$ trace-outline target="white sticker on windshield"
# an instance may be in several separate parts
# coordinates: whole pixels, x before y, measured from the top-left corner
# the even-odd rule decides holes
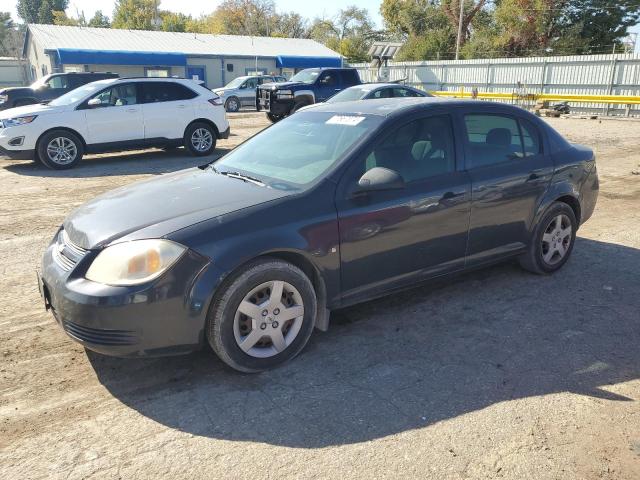
[[[333,124],[342,125],[355,126],[362,122],[366,118],[362,116],[357,116],[335,115],[325,122],[328,124]]]

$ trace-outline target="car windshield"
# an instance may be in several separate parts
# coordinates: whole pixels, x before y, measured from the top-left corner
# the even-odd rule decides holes
[[[249,77],[237,77],[228,83],[224,88],[237,88]]]
[[[93,82],[95,83],[90,83],[77,88],[53,100],[48,105],[55,106],[65,106],[70,105],[77,102],[81,100],[92,93],[97,91],[107,86],[103,83],[99,82]]]
[[[335,95],[329,99],[326,103],[335,103],[348,101],[359,100],[363,98],[366,94],[370,92],[370,89],[359,87],[351,87],[340,92]]]
[[[369,132],[380,124],[382,117],[367,115],[342,114],[323,112],[300,112],[276,124],[260,133],[241,145],[214,164],[215,170],[221,173],[234,172],[253,177],[271,187],[286,190],[298,190],[310,185],[341,160],[345,153],[350,149]]]
[[[303,70],[299,72],[292,77],[290,81],[295,82],[299,82],[307,84],[313,83],[320,74],[320,70],[313,70],[307,69],[309,70]]]

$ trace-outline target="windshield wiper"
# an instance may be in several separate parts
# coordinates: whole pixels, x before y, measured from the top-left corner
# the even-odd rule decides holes
[[[268,186],[264,182],[254,177],[248,176],[235,171],[222,171],[214,169],[214,171],[220,174],[227,176],[227,177],[239,179],[243,181],[255,184],[261,186]]]

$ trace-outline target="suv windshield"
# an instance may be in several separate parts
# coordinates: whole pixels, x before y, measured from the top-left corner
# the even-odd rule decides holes
[[[54,106],[65,106],[70,105],[84,98],[90,94],[103,88],[108,86],[101,82],[95,82],[84,85],[69,92],[49,102],[49,105]]]
[[[311,69],[307,69],[299,72],[292,77],[290,81],[295,82],[299,82],[303,83],[308,84],[315,82],[316,78],[319,76],[320,72],[319,70]]]
[[[271,187],[288,190],[293,189],[300,189],[311,184],[342,159],[345,153],[368,133],[380,124],[382,117],[365,115],[340,114],[324,112],[299,112],[263,131],[241,145],[214,164],[215,170],[221,172],[236,172],[256,178]]]
[[[237,77],[228,83],[224,88],[237,88],[249,77]]]

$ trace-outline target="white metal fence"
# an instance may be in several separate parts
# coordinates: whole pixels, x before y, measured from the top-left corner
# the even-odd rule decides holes
[[[461,87],[468,91],[475,87],[480,91],[510,93],[543,93],[640,95],[640,54],[609,54],[601,55],[513,58],[432,61],[388,63],[390,81],[406,79],[406,83],[428,90],[458,91]],[[624,105],[584,104],[574,103],[571,110],[596,111],[613,115],[627,115],[640,116],[640,109],[638,105],[628,107]],[[367,64],[354,64],[364,82],[376,82],[377,70]]]

